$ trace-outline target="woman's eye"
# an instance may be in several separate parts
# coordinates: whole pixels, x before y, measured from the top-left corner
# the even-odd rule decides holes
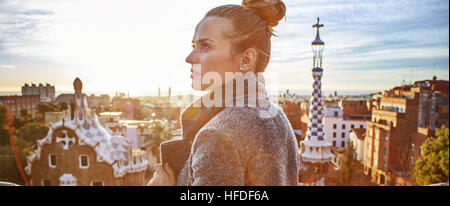
[[[206,44],[202,44],[202,49],[205,49],[210,47]]]

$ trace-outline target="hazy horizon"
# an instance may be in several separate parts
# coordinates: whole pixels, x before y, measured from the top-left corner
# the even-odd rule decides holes
[[[190,65],[184,61],[191,49],[191,42],[195,26],[208,10],[223,4],[240,4],[242,0],[205,0],[185,1],[181,0],[152,2],[144,0],[119,1],[115,0],[82,0],[76,1],[62,0],[58,1],[46,0],[36,1],[25,0],[21,1],[0,1],[0,92],[18,92],[25,83],[49,83],[55,86],[57,91],[72,91],[72,83],[76,76],[83,80],[85,93],[104,93],[113,94],[117,91],[135,96],[156,95],[158,86],[165,95],[171,86],[173,95],[195,93],[191,88]],[[318,16],[324,25],[321,31],[321,38],[325,43],[323,58],[324,75],[322,79],[322,89],[326,95],[335,91],[339,93],[373,93],[401,85],[402,81],[413,82],[418,80],[431,79],[434,75],[443,80],[449,80],[449,2],[445,0],[426,0],[422,1],[340,0],[335,1],[315,0],[283,0],[287,8],[286,17],[274,28],[278,37],[273,37],[271,59],[265,75],[274,77],[276,84],[267,84],[270,93],[287,90],[307,94],[311,92],[312,77],[311,73],[312,61],[311,41],[315,39],[315,31],[312,26]]]

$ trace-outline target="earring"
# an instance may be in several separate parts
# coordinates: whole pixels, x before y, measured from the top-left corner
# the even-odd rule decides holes
[[[240,71],[244,71],[244,69],[241,65],[240,70]]]

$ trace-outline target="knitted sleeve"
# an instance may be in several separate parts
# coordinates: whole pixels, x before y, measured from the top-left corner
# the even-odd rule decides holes
[[[201,131],[200,131],[193,144],[192,151],[192,162],[191,164],[193,181],[192,185],[211,186],[217,186],[232,185],[237,186],[244,185],[245,170],[242,165],[238,152],[232,142],[227,135],[212,129],[206,129]]]

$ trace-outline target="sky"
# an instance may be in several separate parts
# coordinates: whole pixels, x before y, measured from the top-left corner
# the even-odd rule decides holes
[[[19,92],[25,83],[49,83],[55,86],[57,92],[73,92],[73,80],[78,76],[83,82],[83,91],[87,93],[106,93],[113,95],[116,91],[128,93],[133,96],[156,95],[159,86],[163,95],[167,95],[168,87],[172,87],[172,94],[192,94],[190,74],[190,65],[184,61],[192,49],[191,42],[196,25],[211,8],[226,4],[241,4],[240,0],[178,0],[164,1],[130,0],[0,0],[0,92]],[[321,38],[324,42],[322,90],[326,94],[336,91],[343,94],[368,93],[382,91],[402,84],[431,78],[434,74],[439,79],[449,80],[449,2],[445,0],[398,0],[394,1],[368,0],[283,0],[287,8],[286,17],[274,29],[279,37],[272,37],[272,52],[270,62],[266,70],[267,86],[270,93],[275,94],[287,90],[306,95],[312,92],[312,58],[311,43],[315,37],[315,31],[312,27],[318,16],[324,25],[320,32]]]

